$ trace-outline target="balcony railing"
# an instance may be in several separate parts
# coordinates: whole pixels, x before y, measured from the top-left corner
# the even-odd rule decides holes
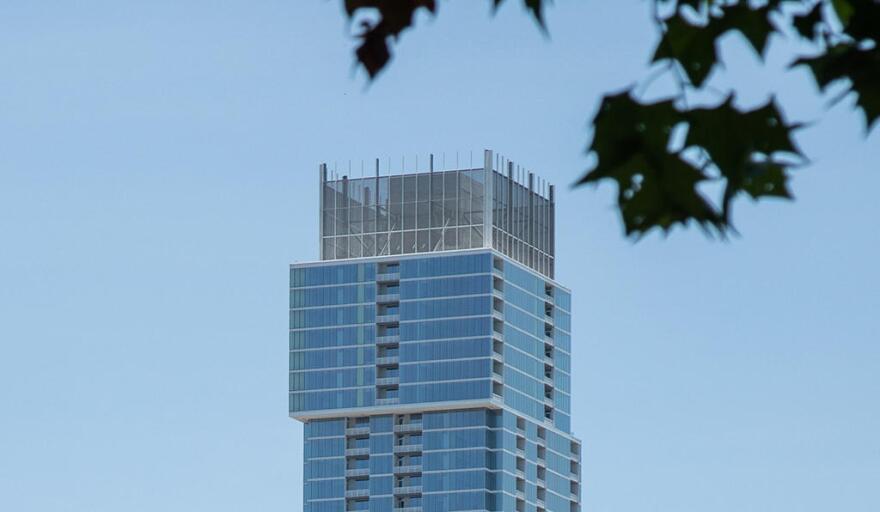
[[[404,453],[421,452],[422,448],[422,444],[409,444],[405,445],[396,445],[392,448],[394,453]]]
[[[379,315],[375,318],[377,323],[393,323],[398,322],[400,318],[400,314],[388,314],[384,315]]]
[[[418,506],[409,506],[407,507],[396,507],[391,510],[394,512],[422,512],[422,508]]]
[[[346,477],[368,476],[370,471],[369,468],[354,468],[352,469],[347,469],[345,473]]]
[[[398,404],[400,400],[396,397],[392,397],[394,398],[379,398],[375,400],[376,405],[387,405]]]
[[[378,336],[376,336],[376,343],[381,345],[382,344],[392,344],[399,343],[400,339],[399,334]]]
[[[398,424],[394,425],[394,432],[400,433],[411,432],[418,432],[422,430],[422,423],[408,423],[406,424]]]
[[[422,491],[422,486],[421,485],[417,486],[408,486],[398,487],[394,488],[394,495],[405,495],[420,494]]]
[[[376,385],[379,386],[391,385],[395,385],[399,383],[399,377],[385,377],[381,378],[376,378]]]
[[[347,436],[351,436],[368,435],[370,432],[370,426],[359,426],[357,427],[352,427],[346,428],[345,433]]]
[[[378,294],[376,297],[376,302],[379,303],[394,302],[398,302],[400,298],[400,293],[387,293],[385,294]]]
[[[395,281],[399,281],[400,277],[399,272],[386,272],[384,273],[378,273],[376,276],[376,280],[382,282]]]
[[[365,447],[361,448],[348,448],[344,451],[346,456],[352,456],[369,455],[370,450],[369,447]]]
[[[394,466],[394,474],[410,474],[419,473],[423,470],[421,465],[405,465],[403,466]]]
[[[376,358],[376,365],[389,365],[396,364],[400,361],[398,356],[386,356],[384,357],[380,357]]]
[[[346,490],[345,495],[346,498],[350,498],[369,497],[369,489],[349,489],[351,490]]]

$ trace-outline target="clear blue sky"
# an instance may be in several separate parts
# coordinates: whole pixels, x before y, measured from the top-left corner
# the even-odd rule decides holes
[[[642,0],[559,2],[546,13],[553,38],[545,40],[513,0],[492,20],[486,2],[440,2],[440,17],[419,19],[420,30],[405,34],[392,68],[370,87],[352,70],[351,45],[338,1],[302,0],[3,2],[0,9],[0,408],[0,509],[20,511],[301,510],[301,426],[287,417],[287,264],[316,258],[317,163],[391,157],[397,171],[401,157],[495,148],[559,185],[558,280],[574,289],[574,430],[584,441],[584,511],[880,511],[880,200],[880,129],[865,140],[862,119],[844,104],[826,113],[805,72],[778,73],[792,45],[776,38],[767,67],[761,67],[734,37],[725,43],[723,52],[742,92],[741,105],[755,105],[773,91],[785,91],[784,109],[792,121],[822,121],[799,135],[814,162],[792,182],[797,202],[737,203],[735,222],[743,236],[725,243],[706,240],[697,230],[651,236],[636,244],[623,238],[612,187],[569,189],[586,164],[587,124],[602,93],[626,86],[642,75],[654,35]],[[723,88],[732,79],[718,75],[712,83]]]

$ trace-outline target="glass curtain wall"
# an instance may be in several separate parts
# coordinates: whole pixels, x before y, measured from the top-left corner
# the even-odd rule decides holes
[[[322,259],[327,260],[477,248],[484,246],[484,230],[485,170],[473,169],[351,179],[346,178],[324,182],[321,223]]]

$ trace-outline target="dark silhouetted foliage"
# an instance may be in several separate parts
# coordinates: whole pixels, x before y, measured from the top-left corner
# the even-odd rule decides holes
[[[867,132],[871,130],[880,116],[880,0],[768,0],[761,2],[741,0],[649,0],[653,19],[661,35],[653,52],[652,65],[675,78],[679,94],[659,102],[640,99],[633,89],[604,97],[592,122],[593,138],[589,150],[596,162],[576,184],[598,183],[609,180],[617,183],[619,208],[627,234],[638,237],[656,227],[666,231],[675,225],[695,222],[707,231],[723,236],[732,229],[732,201],[743,192],[755,200],[766,197],[792,198],[787,184],[792,169],[806,162],[804,155],[792,140],[792,133],[802,125],[785,121],[774,99],[755,109],[736,107],[732,91],[715,106],[689,106],[688,95],[705,91],[707,79],[720,64],[718,52],[719,38],[731,32],[743,36],[762,60],[772,34],[802,38],[813,46],[811,54],[794,58],[790,66],[806,66],[823,94],[833,85],[838,92],[831,103],[854,94],[857,108],[864,114]],[[362,8],[379,14],[373,22],[364,22],[356,57],[373,80],[392,58],[389,43],[412,25],[419,9],[436,15],[438,3],[433,0],[344,0],[348,16],[353,19]],[[543,11],[550,0],[520,0],[542,30],[546,30]],[[699,187],[704,183],[720,185],[721,197],[714,204]],[[497,9],[505,0],[490,0]]]

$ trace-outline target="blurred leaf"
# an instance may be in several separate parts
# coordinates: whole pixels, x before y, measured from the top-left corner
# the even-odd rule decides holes
[[[695,24],[679,11],[664,21],[665,29],[663,36],[657,45],[652,61],[672,60],[678,62],[694,86],[701,87],[718,61],[717,48],[717,40],[731,30],[739,31],[750,43],[756,53],[763,57],[769,37],[774,29],[769,20],[770,8],[766,5],[752,8],[746,2],[725,7],[721,17],[709,16],[705,25]]]
[[[846,27],[849,23],[853,13],[853,8],[849,1],[850,0],[832,0],[832,6],[838,18],[843,26]]]
[[[825,53],[814,57],[802,58],[795,61],[792,66],[804,65],[808,66],[815,79],[820,90],[824,91],[833,83],[839,80],[848,80],[847,90],[857,93],[857,105],[865,114],[867,130],[871,130],[874,124],[880,116],[880,49],[876,44],[871,48],[861,48],[853,43],[842,43],[829,48]]]
[[[816,26],[820,24],[823,20],[823,14],[824,2],[819,2],[814,5],[812,9],[804,13],[793,16],[792,23],[799,34],[806,39],[813,39],[816,34]]]
[[[378,11],[379,20],[373,23],[367,22],[362,23],[362,31],[357,37],[362,41],[356,50],[357,59],[364,67],[372,79],[389,63],[391,53],[387,42],[390,37],[397,38],[401,32],[412,25],[416,11],[423,8],[432,13],[436,12],[435,0],[345,0],[345,8],[349,19],[353,18],[359,9],[374,9]]]
[[[880,1],[876,0],[848,0],[845,2],[849,9],[844,26],[844,31],[857,42],[865,40],[872,40],[876,43],[880,37]]]
[[[790,169],[806,159],[791,138],[800,125],[786,123],[774,100],[752,110],[736,108],[731,93],[721,105],[688,109],[686,100],[676,105],[672,100],[641,102],[627,92],[605,96],[593,121],[593,140],[589,149],[597,161],[577,184],[614,180],[618,188],[618,206],[628,235],[639,236],[656,227],[666,230],[692,220],[702,227],[723,234],[731,229],[731,207],[736,196],[792,198],[788,185]],[[678,100],[684,100],[692,89],[701,89],[719,61],[718,40],[731,31],[739,32],[763,60],[775,22],[783,34],[793,30],[816,43],[819,54],[794,60],[792,66],[807,65],[823,93],[834,83],[846,83],[836,101],[851,93],[857,94],[856,105],[865,115],[869,131],[880,116],[880,0],[649,0],[666,18],[656,20],[663,33],[653,53],[652,62],[667,61],[682,69],[691,85],[681,85]],[[349,20],[362,10],[377,16],[363,22],[356,54],[372,80],[391,59],[390,42],[412,25],[419,10],[436,13],[436,0],[343,0]],[[523,5],[541,28],[546,31],[543,9],[550,0],[521,0]],[[721,196],[715,205],[698,190],[705,181],[721,184]],[[674,132],[677,146],[683,142],[683,149],[671,149]],[[495,10],[506,0],[492,0]],[[793,16],[783,6],[796,6]]]
[[[748,165],[744,174],[741,188],[753,198],[758,199],[763,196],[774,196],[791,200],[792,196],[788,188],[788,178],[786,166],[770,161],[768,162],[756,162]]]
[[[593,122],[595,132],[590,150],[597,158],[597,164],[580,180],[579,184],[591,183],[610,178],[618,183],[618,203],[627,235],[642,234],[655,227],[667,230],[677,223],[683,224],[692,219],[704,226],[713,226],[722,232],[723,221],[709,202],[697,191],[696,186],[707,178],[703,172],[667,149],[673,128],[684,119],[670,100],[649,104],[638,103],[627,92],[605,97]]]
[[[690,124],[685,143],[686,147],[698,147],[704,150],[726,181],[722,207],[723,216],[729,223],[731,210],[731,200],[742,191],[746,191],[756,198],[763,195],[789,197],[785,183],[787,179],[786,168],[781,164],[765,164],[781,154],[801,157],[801,153],[792,140],[792,132],[800,126],[786,124],[773,99],[763,106],[750,110],[741,110],[734,106],[732,95],[725,102],[715,107],[692,109],[686,114]]]
[[[756,53],[762,58],[765,54],[768,40],[774,29],[769,17],[771,9],[766,5],[758,7],[750,7],[747,1],[725,8],[723,17],[720,21],[725,28],[724,33],[730,30],[740,31],[750,43]]]
[[[523,0],[523,4],[532,15],[542,30],[546,30],[546,25],[543,16],[543,6],[545,2],[549,2],[551,0]],[[493,9],[496,11],[505,0],[493,0]]]
[[[701,86],[717,61],[715,41],[720,34],[718,25],[702,27],[693,25],[678,14],[665,21],[666,30],[656,48],[652,62],[656,62],[669,59],[679,63],[691,82],[697,87]]]

